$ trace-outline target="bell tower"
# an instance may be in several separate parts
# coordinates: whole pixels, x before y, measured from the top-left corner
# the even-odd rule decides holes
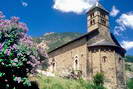
[[[90,9],[87,13],[87,22],[88,26],[87,24],[88,32],[89,32],[96,29],[101,28],[108,30],[109,26],[109,15],[108,17],[109,13],[99,2],[96,2],[95,5],[91,6],[93,7],[91,8]]]

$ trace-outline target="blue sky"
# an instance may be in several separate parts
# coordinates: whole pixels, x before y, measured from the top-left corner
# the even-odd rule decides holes
[[[47,32],[80,32],[84,33],[87,32],[87,27],[86,16],[85,12],[97,1],[95,0],[0,0],[1,1],[0,5],[0,9],[7,17],[16,16],[20,17],[23,22],[27,23],[29,30],[28,34],[35,37],[38,36],[40,36]],[[100,2],[110,13],[110,31],[115,34],[115,35],[119,41],[128,51],[127,53],[131,55],[133,54],[133,8],[133,1],[131,0],[100,0]]]

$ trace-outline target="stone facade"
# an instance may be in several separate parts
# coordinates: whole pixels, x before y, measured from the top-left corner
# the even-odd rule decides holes
[[[90,48],[88,54],[88,59],[90,67],[88,67],[88,72],[87,74],[89,79],[89,77],[91,78],[98,72],[100,72],[104,74],[105,78],[105,82],[104,83],[106,88],[107,86],[107,89],[125,89],[125,83],[124,74],[125,76],[124,71],[124,60],[122,58],[123,55],[119,54],[116,49],[107,47],[97,47],[95,48]]]
[[[50,57],[52,62],[53,58],[56,62],[55,65],[56,63],[56,69],[53,71],[59,74],[63,74],[73,70],[75,69],[76,70],[82,70],[82,71],[84,75],[82,76],[86,77],[86,68],[84,67],[86,67],[85,63],[86,65],[86,60],[84,59],[87,59],[87,44],[84,43],[86,43],[86,39],[84,38],[80,40],[78,40],[70,44],[68,45],[70,46],[66,46],[60,49],[58,49],[58,50],[51,53],[49,53],[49,57]],[[76,58],[77,60],[77,67],[75,64]]]
[[[104,84],[107,89],[126,89],[125,84],[125,78],[124,65],[124,61],[123,59],[126,51],[121,47],[115,38],[111,32],[110,34],[108,23],[108,13],[99,3],[95,3],[97,4],[93,6],[87,14],[87,15],[89,19],[88,23],[89,23],[88,27],[90,31],[84,35],[69,42],[57,48],[50,52],[49,53],[50,61],[49,59],[51,66],[49,67],[49,71],[53,72],[58,75],[65,75],[69,73],[70,71],[75,70],[80,70],[82,73],[82,77],[88,80],[92,80],[93,76],[94,76],[98,73],[103,73],[105,77],[105,80]],[[92,14],[93,16],[90,15]],[[102,22],[101,20],[102,18]]]

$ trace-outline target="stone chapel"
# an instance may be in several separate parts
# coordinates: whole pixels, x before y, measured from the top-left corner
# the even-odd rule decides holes
[[[126,51],[126,50],[122,48],[114,36],[110,31],[109,22],[109,13],[101,4],[97,2],[96,4],[92,6],[92,7],[87,13],[87,26],[88,30],[87,33],[63,45],[49,52],[48,55],[49,55],[51,64],[50,67],[51,72],[55,73],[60,75],[68,72],[74,70],[78,70],[82,71],[82,77],[88,80],[91,80],[96,73],[103,73],[105,77],[105,79],[104,84],[107,89],[126,89],[125,84],[125,75],[124,58]]]

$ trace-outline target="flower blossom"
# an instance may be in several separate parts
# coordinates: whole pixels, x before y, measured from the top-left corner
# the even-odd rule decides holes
[[[11,50],[10,49],[6,49],[6,55],[8,55],[9,56],[11,52]]]
[[[0,19],[4,18],[5,17],[2,11],[0,11]]]
[[[15,62],[18,62],[18,59],[16,58],[12,60]]]
[[[15,80],[16,81],[19,83],[22,81],[21,77],[16,77]]]
[[[12,18],[11,16],[11,22],[14,23],[18,23],[18,22],[20,18],[18,17],[13,16]]]

